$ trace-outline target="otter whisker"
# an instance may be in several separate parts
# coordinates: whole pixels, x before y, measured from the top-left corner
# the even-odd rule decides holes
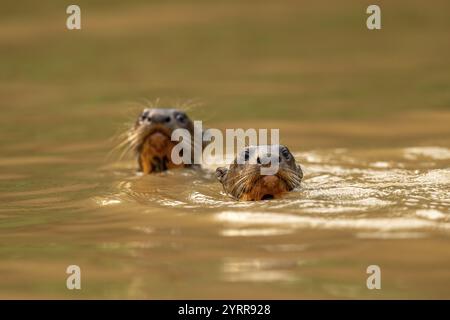
[[[252,170],[245,175],[246,178],[248,178],[245,184],[242,184],[241,192],[240,196],[243,194],[241,193],[246,193],[250,192],[256,182],[260,177],[259,171],[259,167],[258,169]]]
[[[272,146],[264,145],[266,146],[248,146],[236,157],[234,162],[230,166],[226,175],[221,175],[220,180],[223,185],[226,192],[239,200],[251,200],[272,199],[285,192],[293,189],[299,186],[303,176],[303,174],[289,150],[284,145]],[[274,148],[278,148],[279,152],[280,166],[275,174],[265,175],[261,173],[263,166],[262,164],[271,159],[271,154],[267,150]],[[257,159],[257,164],[246,162],[242,164],[237,164],[238,159],[248,159],[250,154]]]
[[[281,169],[278,175],[282,178],[288,182],[293,183],[291,184],[299,185],[301,181],[301,177],[299,176],[298,172],[292,169],[284,166],[282,171]]]
[[[125,132],[121,134],[117,137],[118,143],[111,151],[111,154],[117,151],[122,151],[119,156],[119,159],[121,159],[128,153],[135,148],[138,143],[138,140],[139,132],[135,132],[137,131],[133,129]]]
[[[236,181],[232,181],[237,179],[231,177],[232,183],[232,185],[230,189],[231,191],[230,193],[234,195],[238,198],[243,194],[241,193],[247,192],[249,188],[249,182],[253,181],[255,179],[249,179],[249,177],[253,177],[259,170],[259,169],[252,169],[245,171],[242,176],[238,177],[237,176],[238,180]],[[241,183],[248,179],[247,183]]]

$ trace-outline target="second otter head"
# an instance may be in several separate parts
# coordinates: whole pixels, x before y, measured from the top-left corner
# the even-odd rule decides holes
[[[129,138],[138,158],[139,169],[144,173],[160,172],[172,168],[183,167],[183,164],[178,165],[171,162],[171,153],[173,148],[177,143],[171,140],[171,136],[174,130],[179,129],[187,129],[192,135],[194,130],[194,124],[184,112],[176,109],[150,108],[152,109],[144,109],[136,121],[133,129],[130,131]]]
[[[216,176],[222,184],[226,193],[238,200],[266,200],[278,198],[283,194],[300,186],[301,179],[303,178],[303,173],[299,165],[297,165],[293,156],[287,147],[283,145],[275,145],[269,146],[265,145],[263,146],[250,146],[245,148],[236,158],[229,168],[221,167],[216,169]],[[274,162],[277,164],[275,172],[265,171],[269,166],[273,166]]]

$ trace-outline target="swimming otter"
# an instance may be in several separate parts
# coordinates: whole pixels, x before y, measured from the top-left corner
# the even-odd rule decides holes
[[[246,147],[236,158],[229,168],[222,167],[216,168],[216,176],[222,184],[226,193],[230,195],[237,200],[248,200],[252,201],[259,200],[266,200],[278,198],[284,193],[290,191],[299,186],[303,177],[303,173],[300,166],[296,164],[295,160],[288,148],[283,145],[275,145],[273,146],[254,146]],[[271,156],[270,150],[278,150],[278,157],[279,167],[277,172],[272,175],[261,175],[261,168],[267,167],[271,158],[273,161],[273,151]],[[249,162],[251,159],[256,161]]]
[[[192,137],[194,130],[194,124],[184,112],[176,109],[151,108],[149,109],[144,109],[138,118],[134,126],[128,135],[128,141],[137,156],[139,170],[145,174],[156,172],[161,172],[169,169],[192,166],[188,164],[176,164],[172,162],[171,157],[172,148],[179,142],[175,141],[171,141],[172,132],[177,129],[185,129],[189,131]]]

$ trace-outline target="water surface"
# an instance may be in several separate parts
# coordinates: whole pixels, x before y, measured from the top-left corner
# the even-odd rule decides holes
[[[335,1],[258,1],[232,0],[221,3],[201,0],[179,1],[77,1],[82,10],[82,30],[72,32],[65,29],[66,9],[59,1],[25,1],[2,4],[0,31],[0,298],[418,298],[450,298],[450,82],[449,1],[441,0],[425,5],[423,1],[382,2],[383,29],[373,32],[366,29],[366,5],[357,0]],[[187,109],[188,114],[210,128],[280,128],[281,142],[289,147],[306,173],[301,187],[280,200],[248,203],[235,202],[222,192],[210,166],[203,171],[181,170],[149,176],[137,176],[134,159],[110,154],[117,141],[113,139],[133,121],[147,100],[159,98],[167,106],[192,99],[201,105]],[[82,267],[82,291],[69,291],[66,287],[66,267],[74,263]],[[366,267],[375,264],[382,268],[382,290],[366,289]]]
[[[116,298],[282,298],[433,297],[442,298],[448,296],[450,257],[449,250],[450,208],[450,148],[428,146],[424,147],[369,149],[327,148],[292,152],[306,173],[302,186],[279,200],[255,202],[236,202],[223,193],[210,168],[201,171],[185,169],[147,176],[135,175],[133,160],[111,161],[106,159],[95,168],[90,161],[69,150],[61,151],[64,156],[21,158],[1,162],[2,168],[15,168],[16,174],[2,172],[2,183],[10,189],[2,192],[1,237],[2,285],[2,297],[93,297]],[[83,290],[75,294],[65,289],[65,266],[77,263],[83,270]],[[365,282],[367,265],[376,264],[382,268],[383,288],[380,292],[368,291]],[[51,167],[54,172],[52,179],[38,173]]]

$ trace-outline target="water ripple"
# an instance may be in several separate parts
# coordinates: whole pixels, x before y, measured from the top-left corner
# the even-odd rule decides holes
[[[319,151],[315,150],[294,154],[306,173],[301,188],[287,194],[282,199],[260,202],[238,202],[225,195],[221,186],[215,179],[211,168],[204,170],[177,170],[149,176],[131,176],[118,182],[118,193],[96,200],[101,205],[109,205],[121,202],[131,202],[138,203],[146,208],[164,207],[182,211],[187,214],[194,211],[214,215],[217,221],[236,223],[286,225],[290,224],[304,228],[353,228],[366,230],[373,229],[380,231],[392,230],[425,229],[448,230],[450,200],[448,191],[450,187],[449,150],[445,148],[423,147],[402,149],[360,150],[337,149]],[[287,229],[271,228],[246,230],[230,228],[221,231],[224,236],[251,236],[283,234]],[[429,157],[438,162],[429,162]]]

